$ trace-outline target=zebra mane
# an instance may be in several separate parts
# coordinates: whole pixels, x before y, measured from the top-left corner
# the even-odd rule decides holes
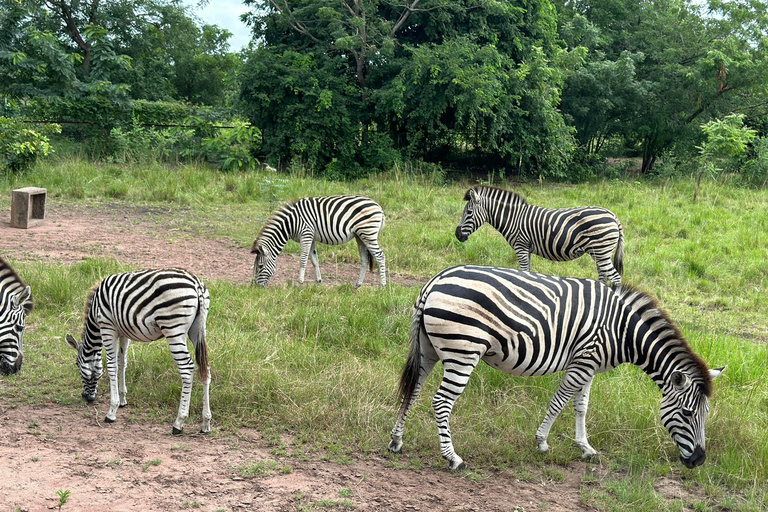
[[[258,248],[259,243],[265,230],[266,229],[276,223],[278,217],[285,212],[291,209],[295,206],[298,201],[294,201],[284,206],[280,207],[273,211],[264,223],[261,228],[257,236],[252,245],[251,253],[256,253]]]
[[[495,196],[496,198],[508,203],[516,202],[520,202],[523,204],[527,204],[527,200],[515,192],[491,186],[483,185],[477,185],[467,190],[463,199],[468,202],[470,198],[470,191],[474,190],[479,194],[483,196]]]
[[[86,338],[87,329],[88,323],[88,318],[89,312],[96,294],[96,291],[100,283],[93,286],[89,291],[86,298],[85,305],[84,313],[83,330],[81,336],[81,344]]]
[[[618,294],[621,300],[633,311],[639,313],[648,324],[655,324],[663,332],[666,343],[676,345],[688,356],[690,365],[695,373],[703,393],[709,397],[712,391],[712,379],[706,362],[692,350],[676,324],[661,307],[657,301],[647,293],[623,282],[619,285],[612,286],[613,291]]]

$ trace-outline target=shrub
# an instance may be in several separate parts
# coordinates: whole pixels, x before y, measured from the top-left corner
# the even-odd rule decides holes
[[[753,186],[765,186],[768,182],[768,137],[763,137],[755,140],[750,151],[748,158],[742,167],[741,174],[741,178],[744,183]]]
[[[50,124],[35,130],[26,128],[20,120],[12,118],[0,117],[0,151],[2,168],[15,172],[22,171],[30,167],[38,158],[47,156],[51,150],[49,139],[50,135],[61,131],[59,124]]]

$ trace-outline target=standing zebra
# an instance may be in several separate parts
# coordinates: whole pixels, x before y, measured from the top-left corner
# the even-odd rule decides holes
[[[499,231],[514,249],[521,270],[530,271],[530,253],[555,261],[567,261],[575,259],[586,253],[596,262],[600,280],[620,284],[623,271],[623,253],[624,239],[622,226],[615,213],[600,207],[582,207],[551,209],[530,205],[516,193],[493,187],[477,186],[467,190],[464,199],[467,203],[454,235],[461,242],[465,242],[471,234],[486,222]]]
[[[454,450],[449,427],[449,417],[455,402],[463,391],[474,368],[482,360],[494,368],[514,375],[533,376],[565,371],[565,375],[536,434],[538,449],[543,452],[548,450],[547,438],[554,421],[572,397],[575,411],[575,439],[586,459],[597,454],[588,441],[585,420],[593,376],[625,363],[632,363],[644,370],[662,390],[661,420],[679,449],[681,462],[690,469],[704,463],[705,457],[704,423],[709,409],[707,398],[712,392],[712,380],[724,369],[708,370],[704,361],[692,351],[677,328],[651,297],[626,285],[607,286],[594,280],[556,277],[504,268],[476,266],[459,266],[445,270],[434,277],[424,286],[416,302],[410,334],[411,350],[400,380],[401,405],[391,436],[390,450],[396,453],[401,450],[405,419],[429,374],[439,360],[443,363],[444,377],[433,400],[442,456],[449,461],[450,469],[463,469],[464,463]]]
[[[299,241],[301,248],[299,282],[303,284],[307,262],[310,257],[315,270],[317,284],[321,282],[321,277],[316,247],[316,242],[333,245],[346,243],[354,237],[357,243],[361,262],[361,269],[356,288],[362,285],[367,267],[372,271],[374,258],[379,268],[381,286],[386,286],[385,256],[378,243],[378,236],[384,225],[384,215],[380,206],[369,197],[354,195],[311,197],[301,199],[274,212],[266,222],[253,244],[251,252],[256,254],[253,281],[257,285],[265,286],[275,271],[277,257],[289,240]]]
[[[81,343],[67,333],[66,340],[77,352],[77,364],[83,384],[83,398],[88,402],[95,401],[98,382],[102,375],[102,346],[107,356],[107,368],[110,381],[110,407],[104,422],[110,423],[115,421],[118,407],[127,405],[125,377],[129,341],[151,342],[165,337],[181,375],[182,387],[179,411],[173,427],[173,435],[180,434],[188,414],[193,380],[194,366],[187,347],[187,337],[191,339],[195,349],[195,358],[203,385],[203,410],[202,433],[210,432],[211,414],[209,404],[210,371],[206,338],[206,320],[210,305],[209,293],[204,284],[192,274],[182,269],[164,269],[160,270],[146,270],[115,274],[107,277],[89,292],[86,301],[84,326]]]
[[[23,335],[25,327],[25,315],[31,312],[33,305],[30,287],[25,285],[19,276],[14,270],[4,259],[0,258],[0,374],[12,374],[18,372],[21,368],[23,360]]]

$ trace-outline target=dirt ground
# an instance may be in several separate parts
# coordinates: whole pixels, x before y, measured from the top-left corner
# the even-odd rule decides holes
[[[237,435],[205,436],[190,434],[172,438],[169,426],[140,420],[128,421],[130,404],[113,425],[100,423],[106,406],[102,396],[94,406],[64,406],[52,403],[41,406],[0,403],[0,512],[57,510],[60,499],[56,491],[70,491],[64,511],[172,511],[179,510],[224,511],[385,510],[408,511],[536,511],[559,512],[593,509],[580,503],[582,479],[600,467],[576,462],[567,468],[559,468],[565,479],[556,483],[544,477],[517,479],[512,471],[491,473],[480,478],[433,469],[413,470],[393,468],[393,462],[386,457],[359,458],[346,466],[322,460],[302,460],[270,454],[270,446],[255,431],[242,431]],[[248,248],[238,248],[230,241],[192,235],[184,231],[159,233],[157,219],[170,212],[113,205],[70,206],[49,200],[45,224],[29,230],[10,229],[9,219],[0,219],[0,254],[18,260],[39,260],[71,263],[95,256],[114,256],[118,261],[135,266],[151,267],[176,266],[186,268],[202,277],[249,283],[253,261]],[[325,285],[355,282],[359,266],[321,264]],[[277,272],[270,284],[298,278],[298,257],[281,255]],[[389,281],[418,286],[422,280],[392,273]],[[365,286],[378,284],[376,271],[367,275]],[[244,476],[242,468],[263,468],[256,476]],[[673,495],[681,489],[673,482],[665,492]],[[188,431],[194,431],[195,418],[189,418]]]

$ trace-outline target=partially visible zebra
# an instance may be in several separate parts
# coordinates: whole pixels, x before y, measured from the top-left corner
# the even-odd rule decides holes
[[[25,316],[30,313],[33,308],[32,296],[30,287],[26,285],[15,271],[4,259],[0,258],[0,374],[12,374],[20,371],[23,361],[23,336],[25,328]]]
[[[150,342],[165,337],[169,344],[171,353],[181,375],[182,387],[179,411],[173,426],[173,435],[180,434],[188,416],[194,369],[194,365],[187,347],[187,338],[191,339],[195,349],[195,358],[203,385],[203,408],[202,433],[210,432],[211,414],[209,400],[210,371],[206,338],[206,320],[210,305],[209,291],[197,277],[182,269],[163,269],[159,270],[146,270],[115,274],[107,277],[91,290],[86,299],[84,326],[81,343],[68,333],[65,340],[77,351],[77,364],[83,384],[83,397],[88,403],[95,400],[99,380],[102,375],[102,346],[107,356],[107,367],[110,383],[110,407],[104,422],[110,423],[116,420],[117,408],[127,405],[125,377],[129,341]]]
[[[289,240],[298,241],[301,247],[299,281],[303,285],[307,261],[310,257],[314,267],[317,283],[321,283],[321,277],[316,247],[317,242],[333,245],[343,244],[355,237],[361,260],[361,270],[356,286],[362,286],[367,267],[372,271],[374,258],[379,268],[380,286],[386,286],[385,256],[378,243],[378,236],[384,225],[384,214],[380,206],[368,197],[356,195],[335,196],[303,198],[274,212],[266,222],[253,244],[251,252],[256,254],[254,266],[253,283],[264,286],[275,272],[277,257]]]
[[[690,468],[703,464],[705,459],[704,425],[709,409],[707,397],[712,393],[712,381],[723,369],[709,370],[703,360],[691,350],[678,329],[650,296],[627,285],[607,286],[594,280],[556,277],[497,267],[459,266],[440,272],[424,286],[416,302],[410,334],[411,350],[400,380],[401,405],[391,436],[390,450],[396,453],[401,450],[406,416],[428,376],[438,361],[442,361],[444,376],[432,402],[439,433],[441,454],[455,470],[465,466],[452,445],[449,418],[454,404],[463,391],[474,368],[482,360],[494,368],[514,375],[533,376],[565,371],[565,375],[536,434],[538,449],[543,452],[548,450],[547,438],[554,421],[572,397],[575,411],[575,439],[586,459],[597,454],[588,441],[585,422],[591,385],[595,374],[608,371],[623,363],[635,364],[647,373],[662,391],[661,420],[679,449],[682,463]]]
[[[575,259],[586,253],[596,262],[600,280],[606,282],[620,283],[623,272],[623,256],[624,238],[622,225],[614,213],[602,207],[578,207],[558,209],[549,209],[527,204],[525,199],[513,192],[486,186],[475,186],[467,191],[463,199],[467,202],[454,236],[461,242],[465,242],[471,234],[486,222],[499,231],[514,249],[520,268],[525,271],[530,271],[530,253],[555,261],[567,261]],[[612,264],[610,255],[614,255]]]

